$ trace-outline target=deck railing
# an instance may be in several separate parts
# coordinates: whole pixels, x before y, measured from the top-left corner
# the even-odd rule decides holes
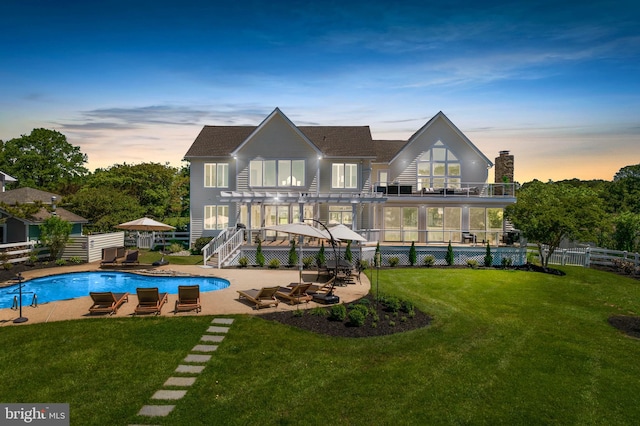
[[[375,182],[372,186],[372,192],[377,193],[381,193],[388,197],[479,197],[490,198],[497,197],[501,198],[506,197],[515,197],[515,192],[518,187],[519,183],[497,183],[475,182],[463,182],[454,184],[444,187],[422,187],[417,184],[392,182]]]

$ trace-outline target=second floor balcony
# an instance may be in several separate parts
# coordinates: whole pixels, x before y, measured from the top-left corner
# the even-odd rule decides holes
[[[477,197],[492,198],[496,197],[505,198],[514,198],[519,183],[496,183],[462,182],[447,186],[431,187],[421,187],[417,184],[402,183],[396,182],[376,182],[372,187],[372,192],[377,193],[382,193],[386,197]]]

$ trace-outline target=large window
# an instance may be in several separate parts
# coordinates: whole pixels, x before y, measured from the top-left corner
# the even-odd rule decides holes
[[[204,186],[210,188],[228,188],[228,175],[229,165],[226,163],[204,163]]]
[[[384,241],[418,241],[418,207],[384,207]]]
[[[254,160],[250,162],[250,185],[254,187],[299,187],[304,186],[305,172],[305,160]]]
[[[226,205],[205,205],[204,208],[204,229],[209,230],[221,230],[227,228],[229,223],[229,207]]]
[[[332,187],[337,189],[346,188],[350,189],[357,188],[357,164],[353,163],[332,163]]]
[[[418,190],[425,188],[459,188],[461,183],[461,168],[460,163],[455,154],[451,151],[439,140],[432,148],[421,155],[417,163],[417,184]]]
[[[353,219],[352,209],[350,205],[346,206],[342,205],[329,205],[329,224],[333,225],[340,224],[348,225],[352,225]]]
[[[470,210],[470,232],[476,234],[476,242],[489,242],[492,244],[496,244],[500,241],[500,237],[503,231],[503,208],[478,208],[472,207]]]
[[[449,242],[447,241],[458,242],[461,240],[461,223],[462,211],[460,207],[429,207],[427,210],[427,242]]]

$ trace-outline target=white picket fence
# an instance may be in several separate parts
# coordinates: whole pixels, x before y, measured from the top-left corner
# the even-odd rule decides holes
[[[623,260],[633,263],[636,267],[640,266],[640,253],[632,253],[625,251],[610,250],[596,247],[575,247],[577,248],[560,249],[556,249],[549,259],[549,264],[560,265],[571,265],[588,267],[592,265],[613,266],[615,260]],[[530,244],[528,246],[529,250],[537,254],[538,252],[536,245]]]

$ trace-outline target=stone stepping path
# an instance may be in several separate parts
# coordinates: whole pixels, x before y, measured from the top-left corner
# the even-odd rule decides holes
[[[222,342],[234,319],[230,318],[213,318],[212,325],[208,327],[207,333],[202,336],[200,340],[202,343],[195,346],[188,355],[184,358],[183,363],[177,366],[175,373],[190,374],[194,376],[176,376],[169,377],[163,386],[163,389],[159,389],[150,399],[162,401],[177,401],[184,397],[189,389],[195,382],[198,376],[204,369],[206,363],[213,357],[208,353],[213,353],[218,349],[218,345],[210,344]],[[154,417],[164,417],[170,414],[176,405],[158,404],[160,405],[144,405],[138,413],[139,416]]]

